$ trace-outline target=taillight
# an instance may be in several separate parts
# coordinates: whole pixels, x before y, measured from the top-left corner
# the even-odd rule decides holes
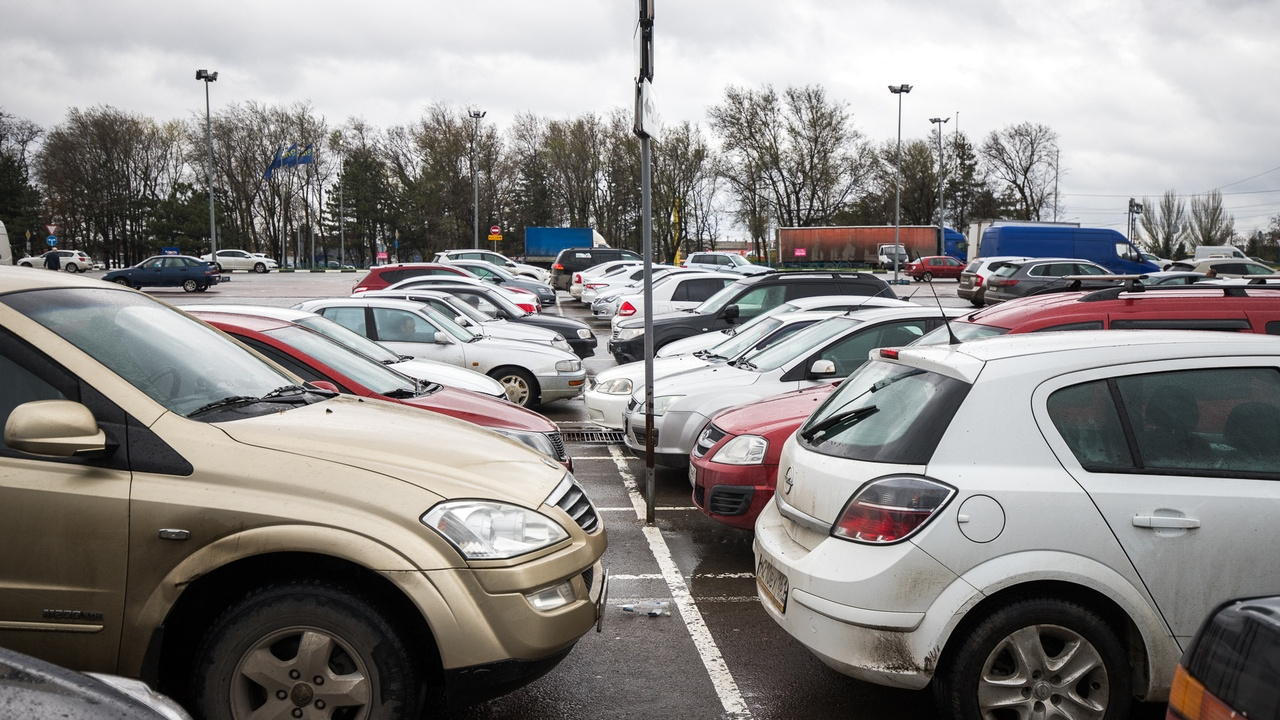
[[[617,314],[624,317],[628,317],[636,313],[636,309],[628,300],[620,306]]]
[[[1181,664],[1178,664],[1170,693],[1166,720],[1226,720],[1227,718],[1240,717],[1233,709],[1206,689],[1204,685],[1191,676]]]
[[[899,359],[899,349],[883,348],[879,350],[880,357],[888,359]]]
[[[609,284],[607,283],[586,283],[585,285],[585,289],[596,290],[600,288],[605,287]]]
[[[575,273],[573,280],[573,284],[583,284],[583,279],[581,273]]]
[[[1018,280],[1010,278],[1000,278],[998,279],[993,279],[990,283],[991,285],[999,287],[1010,287],[1018,284]]]
[[[552,267],[553,270],[557,270],[562,271],[566,268],[560,263],[554,263]]]
[[[904,540],[923,527],[936,512],[941,509],[956,491],[949,486],[920,476],[891,476],[868,482],[852,497],[831,529],[832,536],[852,541],[873,544],[887,544]]]
[[[980,287],[983,283],[983,278],[979,275],[975,275],[973,279],[973,287]]]

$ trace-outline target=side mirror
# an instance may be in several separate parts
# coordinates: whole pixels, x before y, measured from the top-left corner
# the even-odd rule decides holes
[[[330,392],[338,394],[340,391],[338,387],[332,382],[324,380],[315,380],[308,383],[313,387]]]
[[[462,315],[458,315],[454,317],[454,321],[459,325],[465,327],[471,326],[471,320],[467,317]]]
[[[739,308],[736,304],[732,304],[723,309],[722,317],[727,320],[732,320],[736,319],[740,316],[740,312]]]
[[[836,372],[835,362],[827,359],[820,359],[814,361],[810,367],[809,374],[810,379],[817,379],[834,376]]]
[[[80,403],[67,400],[43,400],[25,403],[14,408],[4,428],[3,438],[6,444],[17,450],[34,454],[59,457],[85,456],[106,451],[106,435],[99,427],[91,411]]]
[[[434,333],[433,339],[434,343],[442,345],[451,344],[452,342],[451,338],[448,333],[442,331],[438,331]]]

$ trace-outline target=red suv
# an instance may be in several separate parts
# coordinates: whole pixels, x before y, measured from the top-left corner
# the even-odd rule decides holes
[[[475,275],[452,265],[440,263],[400,263],[388,265],[371,267],[364,277],[353,286],[352,294],[383,289],[396,282],[408,278],[426,275],[455,275],[474,279]]]
[[[965,266],[960,260],[949,256],[926,256],[906,265],[905,273],[917,281],[931,282],[934,278],[947,279],[959,279],[961,273]]]

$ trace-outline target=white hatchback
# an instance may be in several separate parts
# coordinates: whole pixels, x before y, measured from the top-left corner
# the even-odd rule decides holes
[[[812,414],[783,447],[776,498],[761,514],[755,528],[757,590],[768,614],[830,667],[865,681],[906,688],[934,685],[942,716],[966,719],[1008,717],[1125,718],[1132,695],[1154,702],[1167,697],[1177,661],[1202,619],[1225,599],[1280,592],[1280,347],[1274,338],[1223,333],[1112,330],[1013,335],[948,346],[924,346],[878,351]]]

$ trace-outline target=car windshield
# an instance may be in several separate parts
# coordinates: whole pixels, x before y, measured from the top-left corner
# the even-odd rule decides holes
[[[842,335],[863,324],[863,320],[845,316],[839,316],[819,322],[795,333],[783,341],[754,352],[748,352],[741,357],[740,361],[759,371],[767,371],[776,369],[800,357],[805,356],[835,338]]]
[[[739,255],[730,255],[726,256],[730,259],[730,264],[737,266],[744,266],[750,264],[745,258]]]
[[[467,329],[457,324],[456,321],[433,309],[424,305],[419,305],[418,311],[431,320],[433,324],[452,335],[457,339],[463,342],[470,342],[478,337]]]
[[[231,398],[267,400],[267,404],[251,403],[238,409],[240,413],[262,414],[281,410],[280,390],[298,388],[292,399],[305,403],[320,399],[320,395],[304,395],[297,380],[216,330],[171,307],[140,294],[120,290],[93,288],[79,288],[9,294],[0,300],[88,354],[111,371],[173,413],[213,418],[195,411]]]
[[[267,333],[305,355],[309,356],[357,382],[376,393],[387,396],[402,397],[414,395],[418,383],[410,378],[315,332],[299,326],[289,326],[275,329]]]
[[[982,338],[1007,334],[1010,329],[994,326],[953,320],[949,322],[950,332],[946,323],[923,335],[911,345],[945,345],[951,342],[952,335],[961,342],[965,342]]]
[[[819,454],[873,462],[926,465],[971,386],[967,383],[935,372],[878,361],[870,361],[860,367],[811,415],[797,433],[797,442]]]
[[[736,282],[728,285],[698,306],[694,311],[699,314],[713,314],[717,313],[726,306],[740,294],[743,287]]]
[[[325,336],[380,363],[390,363],[397,362],[401,359],[399,355],[390,351],[384,346],[324,316],[315,315],[297,320],[298,324]]]

